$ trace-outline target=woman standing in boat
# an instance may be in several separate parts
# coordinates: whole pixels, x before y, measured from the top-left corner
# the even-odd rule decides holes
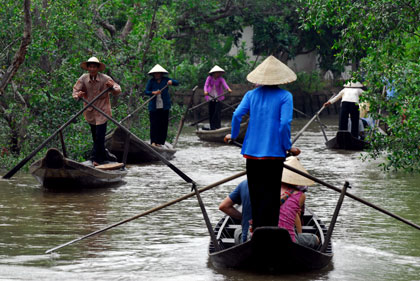
[[[348,131],[348,117],[350,114],[351,124],[351,133],[353,137],[358,138],[359,136],[359,105],[358,107],[359,100],[359,96],[364,92],[361,88],[364,86],[359,82],[349,82],[344,85],[344,89],[340,91],[337,95],[325,103],[324,102],[324,106],[328,106],[336,102],[341,99],[341,103],[339,121],[339,130]]]
[[[168,124],[169,118],[169,111],[171,107],[171,102],[168,87],[170,85],[175,86],[179,85],[178,81],[164,76],[168,71],[158,64],[157,64],[147,73],[153,77],[148,82],[146,86],[145,94],[149,96],[155,95],[155,98],[150,101],[148,106],[150,123],[150,141],[153,146],[159,146],[164,145],[167,137]]]
[[[82,75],[77,81],[73,88],[73,98],[77,100],[80,98],[84,98],[88,101],[92,100],[108,87],[112,87],[112,93],[115,97],[121,93],[121,89],[119,85],[114,82],[112,78],[99,72],[105,70],[105,65],[95,57],[92,57],[87,61],[80,63],[81,68],[88,71],[88,73]],[[105,163],[107,160],[116,161],[116,157],[108,153],[105,148],[105,137],[107,122],[107,118],[91,107],[84,111],[84,116],[91,128],[92,138],[94,143],[90,158],[95,166]],[[111,108],[109,95],[107,92],[93,104],[103,111],[108,115],[111,116]]]
[[[226,97],[222,95],[225,88],[230,94],[232,91],[227,84],[225,80],[222,76],[225,72],[223,69],[216,65],[209,71],[209,75],[206,80],[204,87],[204,93],[206,101],[208,101],[212,98],[218,97],[209,102],[209,115],[210,129],[213,130],[221,128],[221,106],[220,101],[223,101]]]
[[[242,116],[248,113],[250,117],[246,134],[241,153],[246,159],[246,166],[248,183],[252,209],[253,229],[262,226],[278,226],[280,204],[280,184],[283,168],[283,164],[288,150],[293,154],[298,154],[298,149],[291,147],[291,130],[290,125],[293,115],[293,98],[291,93],[278,87],[278,85],[292,82],[296,80],[296,74],[284,64],[273,56],[269,56],[246,77],[248,81],[260,86],[246,93],[240,104],[233,114],[231,134],[225,137],[226,143],[238,136]]]

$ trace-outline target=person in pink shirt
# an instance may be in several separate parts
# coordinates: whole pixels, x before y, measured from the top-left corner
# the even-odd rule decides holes
[[[216,65],[209,71],[209,75],[206,80],[204,87],[204,92],[205,98],[208,102],[211,98],[216,98],[209,102],[209,117],[210,129],[213,130],[221,128],[221,105],[219,101],[222,101],[226,98],[223,95],[224,90],[227,90],[230,94],[232,91],[227,84],[225,80],[222,76],[225,72],[223,69]]]
[[[302,227],[301,216],[303,213],[306,196],[303,192],[307,189],[307,186],[314,184],[314,182],[287,169],[284,169],[282,178],[281,193],[281,203],[278,227],[286,229],[289,233],[292,241],[310,248],[316,248],[319,244],[319,239],[315,234],[307,233],[302,233]],[[285,163],[294,168],[306,173],[308,173],[300,163],[297,157],[292,156],[287,158]]]

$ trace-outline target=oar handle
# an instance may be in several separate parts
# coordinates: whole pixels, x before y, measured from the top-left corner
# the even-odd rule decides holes
[[[220,97],[224,96],[229,92],[224,92],[224,93],[216,97],[210,97],[212,98],[208,100],[192,107],[191,106],[190,111],[192,111],[211,101],[218,99]]]
[[[48,250],[45,252],[46,254],[50,253],[74,243],[103,232],[110,229],[123,224],[157,211],[189,198],[197,194],[195,191],[190,193],[183,196],[148,210],[140,214],[134,216],[106,227],[88,234],[68,242]],[[246,175],[245,171],[239,173],[221,180],[200,189],[198,189],[198,192],[203,192],[230,181],[240,177]]]
[[[125,122],[125,121],[129,119],[136,113],[146,105],[153,99],[157,96],[156,95],[152,95],[150,98],[145,101],[145,102],[132,112],[119,122],[121,124]],[[159,90],[162,91],[168,87],[168,84],[161,89]]]

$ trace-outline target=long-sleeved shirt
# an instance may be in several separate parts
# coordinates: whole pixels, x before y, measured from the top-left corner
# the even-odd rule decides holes
[[[213,78],[213,76],[209,75],[206,80],[204,87],[204,92],[211,93],[213,88],[216,90],[218,96],[219,96],[223,94],[224,89],[229,89],[229,87],[223,77],[220,77],[216,79]],[[221,101],[225,99],[225,96],[220,96],[222,97],[218,97],[218,101],[219,99]],[[206,95],[205,98],[208,101],[211,97],[208,96],[210,95]]]
[[[90,75],[87,73],[81,76],[73,87],[73,97],[77,96],[80,92],[84,92],[83,98],[85,98],[88,102],[92,100],[107,88],[106,82],[113,79],[107,75],[100,73],[96,75],[95,79],[92,79]],[[107,120],[107,118],[97,111],[92,108],[94,107],[90,107],[84,111],[84,116],[86,120],[89,124],[98,125],[104,124]],[[112,116],[109,94],[109,91],[96,101],[95,101],[94,105],[106,113],[107,115]],[[111,91],[114,96],[121,94],[121,89],[119,85],[114,82],[113,90]]]
[[[344,88],[334,97],[330,100],[331,105],[340,99],[343,101],[341,102],[353,102],[357,104],[359,101],[359,97],[364,91],[360,88]]]
[[[268,157],[286,157],[286,151],[291,148],[291,129],[290,124],[293,117],[293,98],[291,93],[275,86],[261,86],[246,93],[240,104],[233,114],[231,134],[232,139],[236,138],[239,132],[240,124],[243,115],[249,113],[250,117],[246,134],[243,144],[241,153],[245,156],[261,158]]]
[[[153,96],[152,92],[155,91],[160,90],[166,86],[169,80],[172,80],[172,86],[178,86],[179,82],[178,81],[164,76],[163,78],[162,76],[160,83],[155,79],[153,78],[149,80],[146,86],[145,94],[149,96]],[[163,103],[163,107],[160,107],[158,102],[157,101],[158,96],[153,99],[149,102],[148,107],[149,111],[154,111],[158,108],[162,108],[165,110],[169,110],[171,106],[171,101],[168,89],[171,85],[164,89],[160,95],[161,100]]]

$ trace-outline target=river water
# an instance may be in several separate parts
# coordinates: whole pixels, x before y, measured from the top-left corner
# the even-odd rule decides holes
[[[349,198],[345,198],[336,226],[333,237],[334,258],[331,264],[323,270],[296,274],[280,275],[267,275],[215,268],[209,263],[207,251],[209,238],[200,209],[194,197],[95,236],[66,247],[53,254],[43,254],[46,250],[140,213],[190,192],[192,188],[162,163],[142,166],[129,166],[125,184],[117,187],[73,193],[60,193],[43,190],[31,175],[21,172],[10,180],[0,180],[0,280],[245,280],[420,280],[420,231]],[[378,162],[364,162],[360,160],[361,152],[336,151],[326,149],[323,136],[315,123],[303,135],[295,144],[302,150],[300,157],[302,163],[311,174],[333,185],[341,188],[346,180],[352,187],[349,192],[401,216],[420,225],[420,176],[401,173],[384,174],[377,166]],[[195,135],[193,129],[186,127],[178,145],[178,151],[172,163],[203,187],[244,170],[245,163],[237,147],[201,142]],[[313,185],[307,193],[307,204],[326,224],[330,222],[339,194],[319,185]],[[243,177],[202,193],[202,197],[211,221],[214,225],[223,216],[217,206],[235,186],[245,178]],[[328,126],[327,133],[328,138],[333,137],[337,128],[335,118],[322,118]],[[295,133],[308,121],[304,119],[293,120],[291,132]]]

